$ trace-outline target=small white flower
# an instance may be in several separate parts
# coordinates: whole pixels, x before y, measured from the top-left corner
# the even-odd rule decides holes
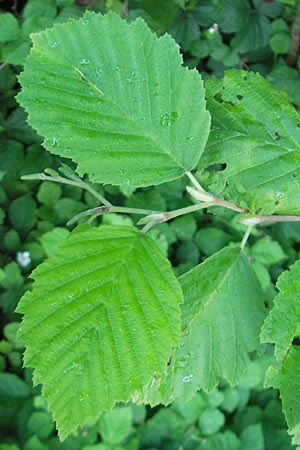
[[[215,33],[218,29],[218,24],[216,23],[214,23],[208,30],[209,33],[211,34]]]
[[[16,259],[19,265],[24,268],[28,266],[31,262],[31,258],[30,253],[29,251],[19,251],[21,252],[17,252],[17,254]]]

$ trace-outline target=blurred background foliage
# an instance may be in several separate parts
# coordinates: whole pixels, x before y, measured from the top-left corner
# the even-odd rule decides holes
[[[277,391],[263,388],[264,372],[269,363],[268,353],[255,359],[237,387],[231,387],[221,382],[219,388],[209,394],[199,392],[188,404],[177,400],[169,407],[151,409],[145,406],[119,405],[111,412],[88,424],[61,444],[58,439],[52,419],[41,396],[39,387],[32,388],[31,370],[22,369],[23,344],[15,339],[20,317],[14,311],[21,296],[31,285],[29,274],[35,266],[54,253],[60,241],[66,238],[71,228],[65,225],[70,218],[85,209],[97,206],[95,199],[78,187],[57,185],[46,181],[25,182],[20,180],[21,175],[40,172],[49,167],[57,169],[63,160],[51,155],[41,147],[41,138],[26,124],[26,115],[14,99],[19,87],[17,79],[30,48],[30,34],[67,20],[81,17],[87,8],[102,13],[113,11],[130,21],[141,16],[158,35],[169,32],[180,46],[185,66],[199,70],[205,80],[212,75],[222,77],[224,70],[234,67],[258,72],[279,89],[286,91],[295,107],[300,108],[300,61],[299,52],[300,30],[300,2],[296,0],[131,0],[127,1],[111,0],[38,0],[18,1],[0,0],[0,266],[0,297],[1,319],[0,354],[0,450],[80,450],[136,450],[140,449],[189,450],[285,450],[292,449]],[[241,241],[243,232],[233,213],[226,211],[210,216],[202,211],[155,226],[149,233],[171,261],[177,274],[182,274],[229,243]],[[300,256],[300,225],[295,223],[284,223],[255,231],[246,250],[260,281],[270,306],[276,291],[274,285],[278,275]],[[183,180],[179,180],[153,188],[133,189],[127,186],[95,186],[114,204],[162,210],[175,209],[189,205]],[[110,224],[130,224],[136,221],[134,217],[111,214],[98,220]]]

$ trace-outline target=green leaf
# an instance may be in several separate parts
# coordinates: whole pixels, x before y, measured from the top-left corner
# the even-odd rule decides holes
[[[276,32],[271,38],[269,43],[271,48],[274,53],[279,54],[283,54],[288,53],[290,46],[290,37],[289,33],[285,32]]]
[[[230,414],[238,407],[240,398],[238,390],[235,388],[227,387],[223,392],[224,394],[224,398],[221,404],[221,409]]]
[[[180,304],[182,300],[181,290],[168,262],[163,256],[152,239],[130,227],[105,226],[91,229],[84,225],[75,230],[61,245],[56,254],[38,267],[33,273],[34,282],[33,291],[25,294],[18,307],[18,311],[25,314],[18,336],[26,345],[24,365],[34,367],[34,384],[43,383],[43,393],[52,412],[62,439],[90,418],[96,418],[101,412],[111,409],[117,400],[126,402],[150,380],[154,373],[164,369],[172,349],[178,342],[180,331]]]
[[[258,74],[237,70],[228,70],[223,80],[211,79],[207,82],[208,107],[212,115],[213,121],[213,128],[205,151],[200,161],[200,169],[211,168],[202,173],[203,181],[209,190],[230,200],[244,205],[253,213],[262,213],[271,214],[275,212],[292,214],[300,212],[298,190],[300,171],[300,120],[299,113],[293,108],[284,94],[275,89]]]
[[[188,402],[184,402],[179,399],[175,400],[172,405],[172,409],[176,411],[180,416],[184,418],[186,424],[190,425],[197,421],[200,415],[207,407],[207,403],[200,392],[197,392]]]
[[[22,12],[22,16],[26,19],[32,16],[44,17],[53,18],[55,17],[57,12],[57,8],[54,0],[47,0],[47,2],[42,2],[39,0],[28,0]]]
[[[9,290],[10,289],[21,287],[23,283],[23,277],[22,277],[20,268],[15,261],[12,261],[6,265],[4,269],[5,278],[1,281],[1,286],[5,289]]]
[[[60,199],[62,191],[61,186],[57,184],[50,182],[42,182],[40,186],[38,192],[37,197],[40,203],[50,206],[54,204]]]
[[[300,335],[300,313],[299,308],[298,293],[300,289],[300,259],[293,265],[292,265],[289,271],[284,271],[278,279],[276,286],[279,291],[274,300],[274,306],[268,315],[265,321],[262,329],[261,338],[262,342],[271,342],[275,344],[275,355],[277,360],[280,361],[284,358],[290,349],[294,338]]]
[[[250,15],[248,23],[246,27],[236,35],[234,42],[235,45],[235,49],[243,53],[259,49],[267,45],[271,34],[271,26],[270,22],[267,17],[260,15]]]
[[[277,368],[271,367],[267,370],[265,382],[266,386],[272,386],[280,389],[280,394],[282,401],[284,414],[285,414],[290,434],[295,435],[293,440],[295,444],[300,444],[300,416],[299,412],[300,398],[299,392],[300,384],[300,348],[293,344],[294,338],[298,338],[300,333],[299,292],[300,288],[300,259],[288,271],[284,271],[278,279],[277,286],[279,292],[275,298],[273,307],[266,319],[261,334],[261,338],[262,342],[270,342],[275,344],[275,349],[274,353],[279,364]]]
[[[265,450],[264,434],[263,433],[262,425],[263,424],[260,423],[256,424],[250,425],[243,430],[240,437],[241,439],[242,444],[242,448],[249,450]]]
[[[48,449],[36,435],[33,435],[27,440],[24,446],[24,450],[48,450]]]
[[[61,242],[68,237],[69,233],[67,229],[59,227],[56,227],[41,236],[39,239],[42,244],[45,251],[48,257],[53,256],[56,252]]]
[[[17,38],[19,34],[19,27],[18,22],[14,15],[10,13],[2,13],[4,14],[0,14],[0,42],[7,42],[13,40]]]
[[[218,24],[223,31],[227,33],[234,33],[246,28],[248,26],[249,18],[251,14],[251,10],[249,2],[246,0],[228,0],[224,2],[224,9],[223,16],[221,20]]]
[[[176,236],[178,240],[186,241],[191,240],[196,231],[197,227],[197,224],[195,219],[196,218],[191,215],[187,215],[180,217],[173,220],[170,226]]]
[[[34,411],[30,416],[28,420],[28,425],[27,423],[28,428],[32,433],[36,435],[41,439],[47,439],[49,436],[54,430],[54,426],[53,421],[50,414],[45,412],[39,411]]]
[[[1,405],[6,407],[18,405],[28,398],[30,391],[28,387],[23,380],[14,374],[8,373],[0,373],[0,401]]]
[[[35,226],[37,218],[37,210],[36,205],[34,201],[30,196],[31,195],[26,194],[13,200],[9,208],[9,216],[11,223],[15,230],[23,234],[25,234],[31,230]]]
[[[15,65],[23,65],[28,54],[30,49],[30,42],[21,38],[16,40],[6,43],[2,49],[1,58],[5,63]]]
[[[170,33],[178,43],[182,46],[183,50],[188,51],[190,48],[192,42],[200,38],[200,29],[196,19],[191,12],[184,11],[180,11],[169,30]]]
[[[260,239],[252,246],[250,251],[251,255],[254,259],[267,267],[274,264],[282,263],[287,257],[279,243],[277,241],[271,240],[269,236]]]
[[[272,66],[272,70],[268,74],[267,79],[272,85],[279,89],[285,90],[288,94],[291,100],[294,104],[300,108],[300,80],[299,71],[287,66],[284,60],[280,59],[278,63]]]
[[[78,174],[88,173],[92,181],[113,184],[130,184],[138,186],[154,185],[178,178],[195,167],[204,148],[209,131],[210,115],[205,109],[204,88],[198,72],[182,67],[182,59],[174,41],[167,35],[158,39],[140,18],[129,25],[113,13],[103,16],[89,12],[80,20],[56,25],[51,29],[33,35],[33,48],[20,79],[23,89],[18,99],[29,113],[29,122],[45,138],[44,145],[50,152],[73,159],[78,165]]]
[[[59,199],[54,206],[54,209],[60,219],[63,221],[67,220],[86,209],[86,207],[83,202],[77,201],[79,200],[74,200],[71,198],[64,197],[64,198]]]
[[[217,409],[215,408],[208,408],[200,415],[199,420],[199,427],[201,431],[205,436],[214,434],[218,432],[220,428],[224,425],[225,421],[225,417],[223,413]]]
[[[22,108],[15,108],[12,112],[7,118],[5,122],[6,133],[8,137],[30,145],[31,144],[38,142],[40,143],[40,138],[37,134],[27,123],[27,115]]]
[[[176,5],[176,2],[168,0],[156,0],[154,3],[153,0],[140,0],[131,3],[136,3],[136,6],[146,11],[157,24],[161,32],[165,31],[173,21],[175,17],[178,10],[178,5]]]
[[[64,7],[58,15],[55,20],[55,22],[60,23],[61,23],[65,22],[71,18],[78,19],[82,16],[85,10],[80,6],[74,4],[74,0],[72,0],[68,6]]]
[[[273,19],[277,17],[281,14],[283,7],[279,2],[275,1],[270,2],[263,0],[253,0],[253,4],[254,8],[256,8],[259,13]]]
[[[29,38],[29,35],[32,33],[38,32],[53,25],[53,19],[49,17],[32,15],[25,20],[22,25],[22,37],[25,38]]]
[[[275,2],[270,3],[260,0],[253,0],[254,9],[251,9],[248,1],[244,0],[231,0],[226,3],[224,13],[225,17],[223,29],[226,31],[237,31],[237,35],[233,38],[235,49],[241,52],[247,52],[257,50],[267,46],[271,34],[272,28],[269,17],[273,18],[278,16],[281,12],[282,6]],[[222,29],[222,21],[220,25]]]
[[[216,2],[212,2],[211,0],[201,0],[200,5],[195,7],[192,12],[193,16],[196,20],[198,24],[204,27],[210,27],[214,23],[219,24],[224,16],[224,4],[226,5],[225,0]]]
[[[206,228],[202,228],[195,234],[195,241],[201,252],[209,256],[217,252],[221,249],[228,244],[231,238],[229,234],[220,229],[209,226],[204,227]]]
[[[228,430],[223,433],[219,433],[213,436],[206,437],[203,441],[203,445],[200,446],[201,450],[239,450],[242,448],[239,440],[237,436],[231,431]]]
[[[287,355],[280,369],[278,369],[271,367],[267,370],[265,383],[266,387],[272,387],[280,389],[280,396],[282,401],[282,405],[288,426],[290,435],[293,435],[292,442],[295,445],[300,445],[300,394],[299,396],[300,388],[300,348],[297,346],[292,346]]]
[[[163,377],[154,377],[149,385],[145,390],[143,399],[153,404],[170,402],[176,397],[180,397],[184,400],[191,398],[198,389],[211,390],[217,385],[220,378],[224,378],[231,384],[236,384],[247,368],[250,362],[248,353],[259,348],[259,334],[265,313],[263,295],[258,281],[247,259],[237,245],[225,248],[188,272],[180,278],[185,300],[182,307],[183,323],[183,329],[180,347],[173,352]]]
[[[132,426],[132,411],[130,407],[118,408],[106,413],[100,418],[99,423],[99,429],[102,436],[104,442],[111,445],[115,445],[121,443],[130,433]]]

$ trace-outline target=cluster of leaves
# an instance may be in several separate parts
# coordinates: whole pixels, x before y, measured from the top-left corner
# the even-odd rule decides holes
[[[268,79],[274,86],[287,92],[295,105],[300,106],[299,88],[300,86],[299,57],[297,61],[297,42],[299,38],[299,6],[296,0],[269,1],[259,0],[252,1],[246,0],[219,1],[205,0],[200,1],[170,0],[161,0],[154,5],[152,1],[146,0],[130,1],[129,21],[139,16],[143,17],[150,27],[161,33],[168,31],[180,45],[184,54],[185,64],[191,67],[197,67],[205,77],[207,73],[222,76],[226,69],[235,67],[255,71]],[[290,37],[292,28],[296,45],[296,49]]]
[[[12,373],[0,373],[1,423],[0,450],[107,450],[174,450],[182,447],[188,450],[240,450],[246,448],[252,450],[291,450],[290,438],[287,434],[285,420],[281,410],[281,404],[274,390],[262,390],[265,369],[269,363],[270,357],[264,356],[252,362],[247,371],[236,387],[230,387],[224,383],[218,388],[207,394],[198,392],[188,403],[177,399],[170,407],[152,411],[142,405],[138,406],[133,404],[119,405],[115,409],[88,423],[74,434],[61,443],[55,433],[55,428],[51,415],[47,410],[47,405],[38,388],[31,388],[31,371],[25,370],[25,380]],[[23,345],[15,340],[15,331],[12,325],[6,327],[5,334],[15,348]]]
[[[1,398],[1,423],[4,448],[19,448],[11,437],[17,428],[20,447],[26,449],[83,448],[90,449],[184,448],[189,449],[290,448],[276,392],[260,390],[265,368],[272,363],[271,358],[250,364],[248,376],[235,389],[225,385],[211,394],[198,394],[188,403],[178,400],[169,409],[161,409],[142,425],[146,418],[145,408],[134,406],[122,407],[92,422],[61,444],[54,435],[54,427],[38,388],[30,387],[31,371],[26,369],[22,380],[21,355],[24,346],[16,336],[20,315],[14,312],[20,298],[30,287],[29,272],[46,257],[54,257],[46,268],[53,280],[51,272],[64,258],[64,248],[57,254],[57,245],[68,236],[69,230],[62,226],[73,216],[99,204],[92,194],[72,185],[61,186],[48,181],[23,183],[19,176],[61,166],[61,159],[42,150],[40,137],[26,124],[26,116],[14,99],[17,89],[16,76],[21,70],[30,45],[29,34],[82,15],[85,9],[71,1],[54,0],[47,2],[29,0],[17,18],[11,11],[0,13],[1,68],[0,73],[1,113],[0,133],[1,189],[1,261],[3,268],[0,272],[3,339],[0,344],[3,394]],[[281,271],[299,258],[300,228],[295,224],[279,224],[266,231],[255,231],[245,252],[249,261],[240,256],[237,246],[221,250],[227,245],[241,240],[245,227],[238,223],[235,214],[218,208],[218,215],[210,216],[200,211],[156,226],[147,233],[172,263],[185,295],[195,307],[198,300],[193,293],[192,285],[213,298],[207,313],[190,329],[194,339],[201,343],[214,317],[224,316],[224,323],[216,322],[214,336],[222,329],[222,340],[213,342],[214,350],[225,341],[228,346],[224,354],[214,352],[215,364],[209,376],[200,379],[195,376],[195,360],[186,335],[171,362],[178,372],[177,377],[166,368],[171,388],[166,392],[158,373],[140,399],[167,403],[180,392],[187,399],[200,387],[210,390],[216,386],[221,375],[235,385],[250,362],[246,352],[258,349],[258,336],[263,317],[260,296],[271,307],[276,290],[273,285]],[[214,148],[214,154],[204,153],[199,166],[203,184],[216,195],[224,192],[228,199],[246,206],[253,213],[298,213],[298,169],[294,161],[299,141],[294,129],[298,122],[287,100],[256,77],[245,80],[232,71],[221,82],[207,82],[208,107],[213,117],[213,129],[206,148]],[[297,10],[296,2],[265,2],[161,1],[156,6],[151,0],[129,1],[128,22],[140,16],[159,34],[169,31],[181,46],[186,64],[219,76],[230,66],[258,71],[276,86],[286,90],[294,104],[298,106],[299,64],[291,68],[283,57],[289,53],[291,25]],[[82,174],[87,170],[92,180],[120,185],[95,185],[97,192],[113,203],[126,207],[165,211],[188,207],[191,203],[183,178],[169,182],[197,164],[199,146],[192,145],[198,129],[187,130],[185,121],[179,134],[172,137],[176,156],[168,163],[158,155],[158,162],[166,166],[159,173],[152,159],[147,169],[131,180],[123,167],[112,173],[109,149],[101,167],[84,166],[86,160],[75,159]],[[299,442],[297,403],[298,380],[296,374],[291,388],[288,381],[299,365],[297,347],[291,344],[298,335],[298,315],[295,294],[298,284],[299,264],[277,282],[280,293],[263,329],[262,340],[275,343],[278,366],[267,371],[267,383],[282,390],[283,406],[290,429]],[[161,325],[160,308],[166,294],[178,304],[182,301],[174,291],[180,287],[166,265],[160,274],[153,269],[160,257],[151,241],[140,237],[131,227],[135,222],[134,216],[110,214],[97,221],[106,225],[103,235],[92,240],[97,246],[103,238],[112,243],[105,251],[111,260],[115,243],[134,241],[136,250],[130,257],[134,262],[142,247],[150,257],[144,263],[162,291],[157,298],[157,315],[149,318]],[[252,282],[258,287],[248,292],[245,288],[243,308],[236,317],[245,317],[257,301],[251,328],[247,321],[241,325],[249,342],[240,343],[241,361],[234,365],[226,356],[232,354],[230,317],[223,301],[241,289],[229,281],[242,271],[246,274],[238,282],[245,286]],[[75,77],[88,97],[88,105],[93,104],[93,90],[103,73],[103,67],[93,62],[93,47],[78,28],[76,45],[83,50]],[[45,44],[46,60],[45,72],[30,80],[36,87],[23,101],[44,108],[49,100],[45,85],[55,87],[57,82],[49,76],[49,54],[57,52],[64,59],[60,43],[69,36],[51,35],[51,44]],[[176,342],[176,331],[164,320],[165,330],[153,323],[158,342],[156,362],[141,347],[140,351],[149,374],[163,369]],[[46,351],[49,335],[43,340],[42,330],[29,333],[24,327],[27,342],[31,339],[39,353],[27,355],[27,362],[45,367],[34,381],[45,381],[49,364],[57,359],[55,347]],[[45,115],[45,133],[39,121],[41,114],[37,109],[37,122],[40,133],[46,136],[45,147],[55,154],[69,157],[70,128],[57,135],[57,124],[52,120],[52,130]],[[247,101],[260,88],[270,102],[268,134],[263,133],[264,115],[255,114],[255,122],[262,125],[259,131],[248,118],[252,108]],[[190,99],[159,113],[159,138],[178,125]],[[197,285],[196,279],[209,281],[223,275],[230,266],[227,291],[223,290],[220,297]],[[272,160],[262,160],[259,155],[264,147],[277,145],[282,175],[274,188]],[[105,360],[104,365],[123,380],[118,389],[124,394],[130,381],[139,390],[149,379],[133,379]],[[121,1],[90,1],[90,9],[102,12],[112,10],[121,15],[127,14]],[[88,228],[83,228],[68,240],[73,255],[82,244],[81,254],[91,236]],[[70,352],[63,371],[72,385],[74,370],[80,374],[82,361],[77,360],[79,348],[76,355]],[[76,412],[76,423],[64,424],[63,436],[95,413],[90,405],[84,405],[83,418]],[[137,73],[130,70],[124,79],[129,102],[134,98]],[[185,169],[176,165],[183,143],[178,140],[180,133],[190,144],[191,160],[178,159]],[[221,122],[225,114],[235,133],[228,142],[228,148],[219,145],[227,136]],[[250,148],[258,151],[254,176],[246,156]],[[201,96],[197,106],[190,116],[190,124],[196,122],[204,101]],[[94,136],[82,133],[72,145],[72,151]],[[239,161],[229,152],[242,145],[247,149]],[[111,56],[117,51],[105,40],[101,50]],[[201,135],[203,149],[208,129],[203,133],[203,121],[208,124],[207,114],[203,110]],[[238,113],[247,125],[242,130],[232,117]],[[35,293],[40,303],[46,293],[42,285]],[[174,323],[178,322],[178,308],[168,310]],[[211,354],[204,351],[205,360],[200,372],[204,374]],[[133,332],[129,339],[142,336],[134,333],[135,318],[128,317]],[[85,282],[90,295],[94,281],[87,276]],[[124,366],[134,364],[122,349]],[[95,80],[86,77],[92,64],[95,70]],[[174,286],[168,294],[160,279]],[[84,119],[93,128],[89,108]],[[262,286],[256,285],[249,260]],[[203,92],[202,84],[194,77],[195,88]],[[60,292],[66,301],[75,291]],[[182,88],[181,101],[190,86],[188,82]],[[257,370],[260,374],[258,383],[250,380]],[[67,319],[63,316],[61,325],[56,324],[58,334]],[[260,165],[264,183],[256,178]],[[70,401],[69,417],[77,406]],[[191,355],[188,367],[184,364],[185,355]],[[94,402],[104,401],[94,392]],[[36,318],[35,312],[28,308],[26,313]],[[77,285],[76,297],[84,294]],[[182,306],[187,321],[190,312]],[[235,174],[236,163],[243,175]],[[286,137],[285,126],[289,126],[290,136]],[[286,318],[286,328],[282,327],[282,316]],[[291,313],[286,315],[287,298]],[[108,89],[105,81],[98,89]],[[76,268],[69,276],[79,276]],[[48,314],[56,301],[48,304]],[[100,408],[110,408],[111,400]],[[141,279],[139,284],[145,288],[146,280]],[[98,444],[100,431],[104,444]],[[136,170],[137,174],[142,163],[138,160]],[[36,278],[44,276],[42,267]],[[58,381],[53,377],[48,386]],[[249,388],[257,389],[249,396]],[[225,161],[229,170],[222,170]],[[145,333],[144,342],[151,338]],[[100,363],[93,359],[92,366]]]

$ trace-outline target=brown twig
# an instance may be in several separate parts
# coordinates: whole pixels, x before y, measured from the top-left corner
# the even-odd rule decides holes
[[[289,51],[286,60],[287,65],[291,67],[295,66],[297,59],[298,54],[300,45],[300,3],[298,3],[295,14],[293,23],[291,29],[291,42]]]
[[[129,0],[124,0],[122,13],[122,17],[126,17],[128,14]]]

